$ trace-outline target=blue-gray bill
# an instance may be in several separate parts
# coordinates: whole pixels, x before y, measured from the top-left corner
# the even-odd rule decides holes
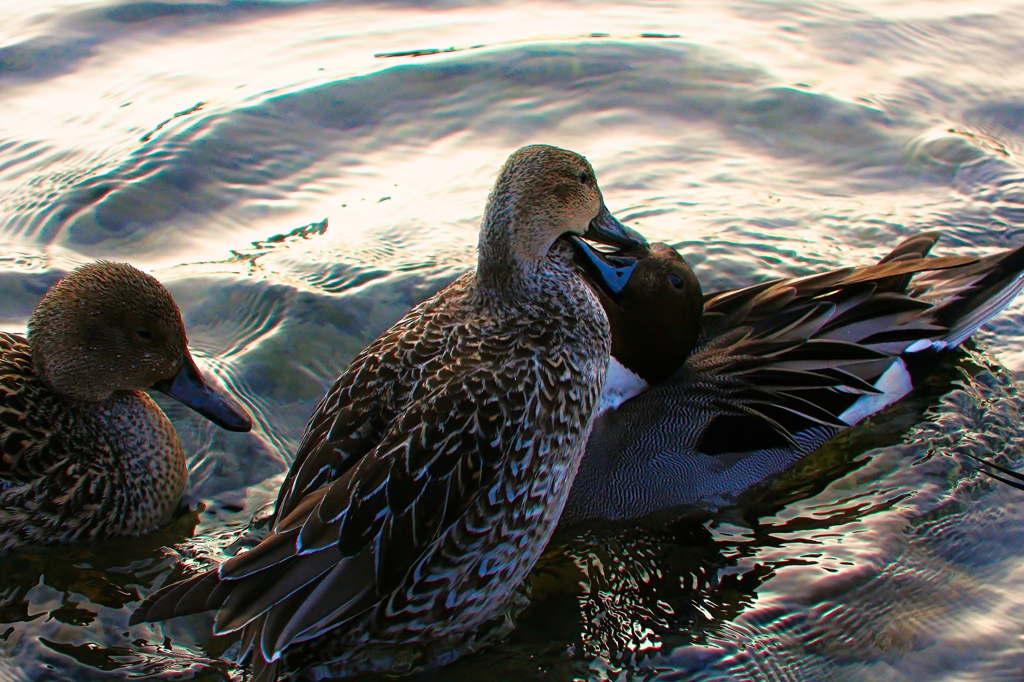
[[[614,296],[622,292],[638,262],[637,258],[605,254],[594,249],[581,238],[571,235],[569,238],[587,271],[610,295]]]
[[[582,259],[584,266],[597,282],[612,295],[620,293],[626,285],[637,262],[635,258],[605,255],[595,250],[575,235],[569,235],[569,239]],[[649,243],[640,233],[625,225],[613,216],[602,202],[599,213],[591,221],[587,231],[581,236],[585,239],[626,250],[637,247],[646,247]]]
[[[224,429],[237,432],[249,432],[253,426],[250,417],[241,405],[231,398],[210,386],[206,381],[190,354],[186,351],[181,368],[175,376],[155,383],[152,388],[160,391],[189,407]]]
[[[640,233],[625,225],[613,216],[603,203],[597,216],[591,220],[588,229],[582,236],[586,239],[600,243],[625,249],[630,247],[645,246],[649,243]]]

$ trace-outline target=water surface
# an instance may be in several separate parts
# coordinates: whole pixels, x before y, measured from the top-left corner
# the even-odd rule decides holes
[[[693,264],[706,291],[878,259],[902,238],[923,230],[944,230],[937,254],[982,254],[1024,243],[1024,70],[1024,5],[1011,2],[715,2],[614,4],[598,2],[134,2],[5,0],[0,32],[0,324],[16,332],[48,285],[73,266],[98,258],[129,260],[165,281],[182,307],[196,361],[245,402],[258,422],[251,434],[227,434],[180,406],[161,400],[190,452],[190,512],[145,539],[22,552],[0,558],[0,680],[238,679],[228,639],[211,639],[206,616],[128,628],[128,614],[141,595],[233,553],[254,516],[265,516],[315,402],[355,353],[410,308],[473,265],[478,223],[488,188],[507,153],[525,143],[546,142],[578,150],[592,160],[611,210],[652,239],[675,244]],[[434,674],[434,679],[585,679],[1018,680],[1024,667],[1024,523],[1021,494],[974,474],[971,453],[1018,466],[1021,405],[1017,372],[1024,368],[1023,303],[1016,303],[979,333],[974,349],[949,360],[926,390],[838,439],[774,483],[717,512],[680,514],[642,526],[590,527],[561,533],[531,578],[533,605],[509,641]]]

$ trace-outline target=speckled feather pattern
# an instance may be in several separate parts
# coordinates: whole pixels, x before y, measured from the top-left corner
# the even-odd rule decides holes
[[[357,468],[382,468],[381,485],[374,490],[352,491],[344,478],[335,483],[301,528],[301,534],[346,538],[348,525],[373,517],[357,529],[358,538],[342,550],[356,557],[368,539],[377,536],[374,604],[346,634],[288,652],[297,663],[358,655],[360,643],[461,639],[500,615],[543,549],[557,521],[589,431],[590,417],[602,389],[609,339],[606,323],[593,297],[563,265],[547,274],[541,301],[526,310],[506,309],[496,316],[473,316],[473,276],[464,276],[441,296],[422,305],[363,354],[327,397],[311,423],[311,435],[299,451],[306,459],[287,483],[281,509],[293,508],[293,484],[308,470],[320,471],[323,454],[336,452],[337,440],[316,425],[324,420],[343,434],[359,431],[367,415],[378,410],[397,419],[370,456],[360,458]],[[405,394],[398,394],[381,381],[365,383],[360,378],[390,376],[393,370]],[[347,405],[351,415],[342,429],[337,417],[339,405]],[[340,659],[336,672],[348,672],[359,666]],[[344,511],[323,515],[324,507],[344,507]]]
[[[243,630],[243,652],[254,646],[254,679],[273,679],[281,652],[287,669],[319,662],[318,673],[341,675],[368,669],[394,670],[403,645],[422,646],[415,666],[434,664],[433,656],[453,657],[483,643],[477,632],[504,618],[516,599],[515,591],[536,561],[554,529],[576,471],[603,385],[610,348],[610,330],[599,302],[574,269],[568,247],[557,243],[541,270],[532,294],[496,302],[480,286],[475,273],[469,273],[411,312],[357,356],[316,409],[280,496],[273,533],[257,547],[204,574],[160,591],[137,611],[136,618],[157,619],[219,607],[214,631]]]
[[[0,549],[119,535],[137,535],[150,530],[167,520],[176,508],[187,478],[184,453],[173,427],[156,404],[145,393],[121,391],[101,402],[85,403],[59,397],[36,377],[27,341],[19,335],[0,333]]]
[[[193,579],[160,590],[135,611],[134,620],[156,620],[217,608],[214,632],[242,631],[241,656],[252,652],[253,681],[276,679],[280,667],[305,670],[309,676],[344,675],[365,670],[402,671],[447,662],[505,632],[521,599],[517,591],[553,532],[577,470],[605,377],[611,342],[609,324],[600,304],[575,267],[572,247],[557,238],[567,232],[583,235],[606,210],[589,164],[577,154],[539,144],[516,151],[500,172],[488,202],[480,236],[478,267],[415,309],[361,352],[329,391],[311,419],[278,501],[273,531],[260,545]],[[638,240],[618,226],[622,243]]]

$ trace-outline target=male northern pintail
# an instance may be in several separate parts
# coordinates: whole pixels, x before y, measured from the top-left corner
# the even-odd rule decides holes
[[[27,336],[0,333],[0,550],[23,546],[145,533],[170,518],[178,504],[188,476],[184,453],[172,424],[144,391],[152,388],[167,393],[228,430],[248,431],[252,421],[239,405],[207,385],[189,353],[181,315],[169,292],[154,278],[125,263],[98,262],[75,269],[48,290],[30,318]]]
[[[279,495],[271,534],[253,549],[195,577],[155,593],[134,614],[133,623],[216,609],[215,633],[242,631],[241,657],[252,653],[253,680],[276,679],[279,667],[307,669],[310,675],[340,676],[363,670],[406,671],[451,660],[508,630],[516,589],[534,565],[555,527],[580,460],[605,378],[611,339],[605,312],[575,266],[573,249],[588,249],[574,234],[621,246],[642,244],[642,239],[608,214],[590,164],[579,154],[538,144],[515,151],[504,165],[489,196],[481,227],[477,268],[418,306],[362,351],[334,384],[313,415]]]
[[[844,268],[805,277],[769,281],[739,290],[703,295],[690,268],[673,248],[657,244],[631,253],[641,260],[618,295],[601,294],[613,330],[613,355],[636,374],[610,372],[609,389],[618,375],[632,378],[617,400],[636,395],[597,418],[561,521],[564,527],[588,518],[631,519],[679,506],[728,502],[751,486],[779,472],[832,437],[906,395],[936,365],[936,359],[968,338],[978,327],[1001,310],[1024,288],[1024,247],[984,257],[926,257],[939,233],[923,233],[904,242],[875,266]]]

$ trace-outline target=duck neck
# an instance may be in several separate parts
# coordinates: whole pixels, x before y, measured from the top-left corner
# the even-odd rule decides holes
[[[478,268],[476,274],[477,288],[482,295],[504,301],[531,299],[540,279],[545,259],[538,261],[522,261],[516,258],[514,254],[507,252],[501,253],[502,249],[498,247],[493,250],[481,248]]]
[[[549,255],[557,239],[517,214],[515,205],[500,201],[495,201],[493,196],[488,205],[480,232],[478,248],[477,288],[483,296],[502,301],[533,299],[540,290],[545,279],[544,273],[551,268],[555,260]],[[502,210],[493,208],[499,204],[509,206]]]
[[[643,308],[631,309],[623,308],[599,291],[600,297],[612,330],[612,356],[626,368],[651,385],[664,381],[676,373],[692,353],[698,342],[701,310],[690,311],[688,316],[677,311],[671,311],[676,316],[666,319],[662,311]]]

